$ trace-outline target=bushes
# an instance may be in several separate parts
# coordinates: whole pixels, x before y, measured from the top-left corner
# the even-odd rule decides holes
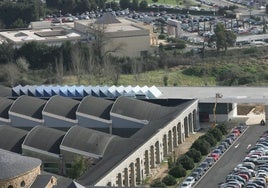
[[[198,151],[200,151],[202,155],[207,155],[210,151],[210,147],[211,147],[210,145],[206,140],[202,139],[198,139],[192,144],[191,149],[193,148],[197,150]]]
[[[168,175],[164,177],[162,181],[165,185],[170,186],[175,185],[177,182],[175,178],[175,177],[172,176],[172,175]]]
[[[158,179],[154,181],[150,184],[150,187],[156,187],[163,188],[161,187],[165,188],[167,186],[159,179]]]
[[[208,133],[200,137],[200,139],[203,139],[207,141],[212,147],[216,146],[217,142],[217,141],[213,135],[210,133]]]
[[[176,178],[178,178],[186,176],[186,172],[185,168],[182,168],[184,167],[180,164],[176,166],[169,170],[169,174]]]
[[[216,128],[220,130],[223,135],[225,135],[229,132],[227,132],[227,128],[225,124],[221,124],[216,127]]]
[[[213,128],[215,129],[210,129],[208,132],[208,134],[212,134],[214,138],[218,141],[220,141],[222,138],[222,132],[217,128]]]
[[[193,148],[189,150],[186,154],[188,156],[193,159],[195,163],[199,162],[202,158],[202,156],[201,152],[196,150],[196,149]]]
[[[184,155],[178,159],[177,163],[182,165],[184,169],[185,168],[186,170],[190,170],[194,168],[194,160],[188,156],[186,155]]]

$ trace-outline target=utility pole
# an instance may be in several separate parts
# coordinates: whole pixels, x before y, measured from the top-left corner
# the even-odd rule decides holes
[[[213,110],[213,123],[212,127],[214,128],[215,127],[217,122],[216,117],[216,111],[218,100],[218,99],[223,97],[223,95],[219,93],[216,93],[215,96],[215,102]]]

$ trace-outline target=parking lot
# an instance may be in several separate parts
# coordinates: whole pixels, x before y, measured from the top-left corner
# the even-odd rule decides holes
[[[219,186],[219,184],[225,182],[225,180],[228,174],[233,171],[234,168],[240,163],[241,163],[249,150],[249,146],[254,146],[257,141],[259,138],[267,128],[266,126],[256,125],[250,125],[243,135],[241,135],[221,157],[209,171],[202,178],[195,186],[197,188],[201,188],[205,187],[210,188],[214,188]]]

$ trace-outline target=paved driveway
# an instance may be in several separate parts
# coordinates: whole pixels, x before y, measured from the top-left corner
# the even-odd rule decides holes
[[[259,138],[259,137],[264,131],[268,129],[268,127],[266,126],[255,125],[251,125],[247,130],[230,148],[221,158],[199,182],[195,187],[196,188],[214,188],[218,187],[218,184],[225,181],[225,177],[227,176],[229,172],[231,172],[236,165],[242,161],[246,154],[247,148],[249,144],[254,145]]]

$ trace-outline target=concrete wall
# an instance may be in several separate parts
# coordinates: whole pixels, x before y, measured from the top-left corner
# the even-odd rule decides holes
[[[122,117],[122,118],[114,116],[111,112],[111,117],[110,117],[112,121],[112,127],[115,128],[143,128],[141,127],[146,126],[145,124],[140,121],[142,120],[132,121],[129,119],[123,119],[128,117]],[[138,122],[139,121],[141,122]]]
[[[10,125],[10,119],[8,119],[0,118],[0,125]]]
[[[58,119],[61,117],[58,118],[43,114],[44,124],[45,126],[50,127],[54,127],[58,128],[69,127],[73,126],[77,124],[77,120],[73,120],[65,118]]]
[[[38,125],[43,125],[43,120],[38,120],[33,118],[21,117],[18,115],[14,115],[16,114],[9,113],[9,117],[11,122],[10,125],[16,127],[34,127]]]
[[[106,50],[110,50],[115,48],[116,47],[120,46],[122,48],[114,55],[125,56],[133,57],[137,57],[141,56],[141,51],[148,51],[148,52],[152,51],[151,47],[150,46],[150,38],[149,33],[148,35],[134,36],[127,36],[123,37],[113,38],[110,39],[108,44],[105,48]]]
[[[108,122],[109,121],[106,122],[95,119],[89,118],[91,117],[85,117],[78,114],[76,116],[78,121],[78,125],[82,127],[93,128],[109,128],[112,123],[110,121]]]

